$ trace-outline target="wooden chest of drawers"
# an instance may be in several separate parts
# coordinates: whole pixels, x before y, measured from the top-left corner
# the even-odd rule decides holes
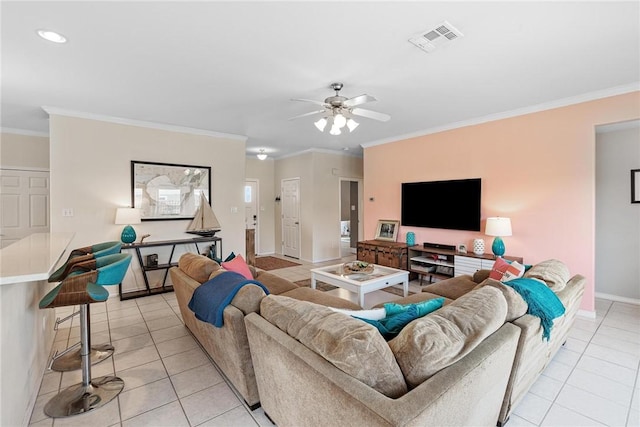
[[[380,265],[399,269],[408,270],[408,246],[404,243],[390,242],[374,240],[362,241],[357,243],[357,259],[363,261]]]

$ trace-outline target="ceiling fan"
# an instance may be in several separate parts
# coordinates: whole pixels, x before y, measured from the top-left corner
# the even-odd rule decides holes
[[[331,123],[330,135],[341,135],[341,129],[346,126],[351,133],[359,124],[353,118],[353,116],[359,116],[385,122],[392,118],[386,114],[370,110],[360,108],[357,106],[370,102],[376,101],[375,97],[365,94],[350,98],[340,96],[339,92],[343,87],[342,83],[337,82],[331,84],[330,88],[336,92],[334,96],[327,97],[324,101],[318,101],[306,99],[291,99],[295,101],[309,102],[323,107],[323,109],[307,113],[290,118],[290,120],[320,114],[323,116],[313,124],[322,132],[325,128],[327,124]]]

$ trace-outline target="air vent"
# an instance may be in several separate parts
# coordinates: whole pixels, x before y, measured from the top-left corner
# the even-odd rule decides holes
[[[443,22],[432,29],[427,30],[415,35],[409,39],[409,42],[427,52],[432,52],[440,45],[444,44],[464,36],[462,33],[445,20],[444,22]]]

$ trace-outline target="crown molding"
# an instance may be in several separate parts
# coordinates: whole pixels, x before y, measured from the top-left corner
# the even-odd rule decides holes
[[[20,129],[2,127],[1,129],[0,127],[0,133],[14,134],[19,135],[27,136],[44,137],[48,138],[49,134],[44,132],[40,132]]]
[[[134,126],[167,131],[183,133],[229,139],[237,140],[242,142],[246,142],[248,138],[247,136],[219,132],[181,126],[129,119],[83,112],[68,110],[56,107],[46,106],[40,107],[50,115],[58,115],[79,118],[94,120],[113,123]]]
[[[636,91],[640,91],[640,82],[633,82],[635,83],[615,87],[603,90],[587,93],[572,97],[564,98],[553,101],[522,108],[457,122],[424,130],[382,139],[361,144],[362,148],[367,148],[375,146],[442,132],[460,128],[519,116],[572,105],[624,94]]]

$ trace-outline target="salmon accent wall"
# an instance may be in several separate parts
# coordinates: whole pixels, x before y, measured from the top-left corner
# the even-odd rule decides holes
[[[364,148],[364,239],[373,239],[378,219],[400,219],[401,182],[410,182],[470,178],[482,178],[481,233],[410,227],[401,227],[397,241],[405,241],[407,231],[414,231],[417,245],[426,241],[455,245],[465,243],[471,250],[473,238],[483,238],[490,253],[493,237],[483,235],[487,216],[511,217],[513,236],[505,237],[506,255],[522,256],[528,265],[556,257],[566,263],[572,274],[581,274],[588,278],[581,309],[594,312],[595,242],[595,126],[640,118],[640,91],[625,94],[408,139]],[[423,209],[436,209],[448,200],[426,200]]]

